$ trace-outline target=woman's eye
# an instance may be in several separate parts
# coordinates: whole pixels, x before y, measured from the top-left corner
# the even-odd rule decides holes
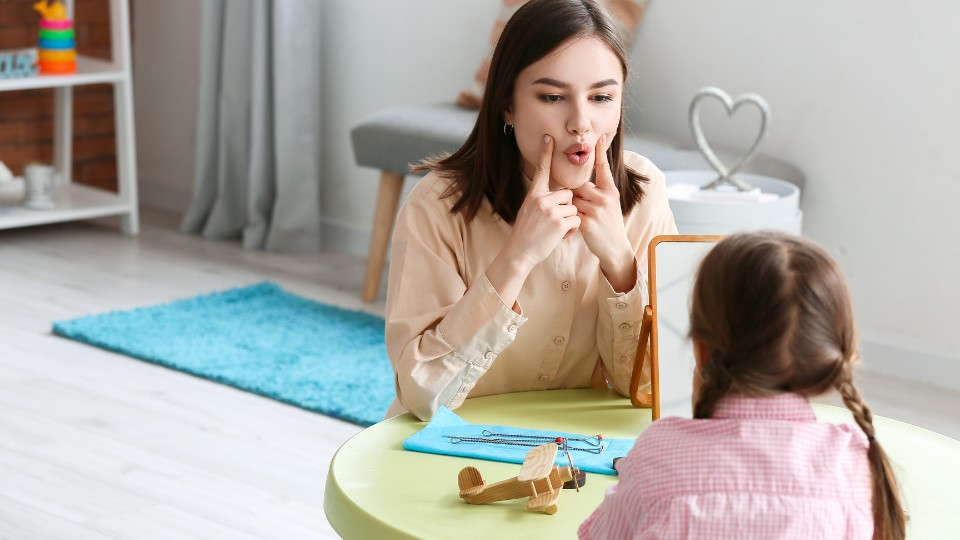
[[[613,101],[613,97],[609,95],[597,95],[592,97],[593,100],[597,102],[608,102]]]
[[[562,98],[562,96],[555,94],[544,94],[539,97],[543,102],[554,103],[559,102]]]

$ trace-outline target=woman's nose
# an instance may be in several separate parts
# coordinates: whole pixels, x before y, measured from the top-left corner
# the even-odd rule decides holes
[[[567,128],[569,132],[578,135],[585,135],[590,129],[590,120],[584,106],[574,106],[571,112],[571,115],[567,123]]]

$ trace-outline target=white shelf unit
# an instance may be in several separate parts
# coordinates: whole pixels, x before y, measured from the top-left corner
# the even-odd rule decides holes
[[[59,183],[54,194],[55,208],[47,210],[33,210],[20,206],[0,215],[0,229],[4,229],[111,216],[120,216],[122,232],[129,235],[138,235],[139,228],[132,90],[130,29],[128,0],[110,0],[112,62],[78,55],[77,62],[77,73],[68,75],[41,75],[25,78],[0,80],[0,92],[18,90],[46,88],[54,88],[54,163],[58,173]],[[72,183],[72,90],[74,86],[107,83],[113,85],[118,193],[78,184]],[[73,1],[66,3],[71,20],[74,15]]]

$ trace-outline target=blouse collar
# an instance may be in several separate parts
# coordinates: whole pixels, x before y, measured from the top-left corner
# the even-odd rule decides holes
[[[729,394],[720,399],[717,403],[711,418],[762,419],[813,422],[817,419],[807,398],[795,393],[783,393],[769,397],[751,397],[738,394]]]

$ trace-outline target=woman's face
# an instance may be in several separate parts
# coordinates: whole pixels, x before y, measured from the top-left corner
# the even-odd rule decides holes
[[[618,57],[601,41],[592,37],[582,38],[574,37],[564,42],[545,57],[530,65],[520,72],[515,83],[512,105],[504,114],[505,122],[512,125],[522,158],[523,171],[528,178],[532,178],[539,159],[541,144],[545,134],[554,138],[554,148],[551,163],[551,180],[553,187],[576,188],[589,181],[592,177],[597,142],[602,135],[607,135],[604,151],[608,148],[617,131],[621,116],[623,81],[622,67]]]

